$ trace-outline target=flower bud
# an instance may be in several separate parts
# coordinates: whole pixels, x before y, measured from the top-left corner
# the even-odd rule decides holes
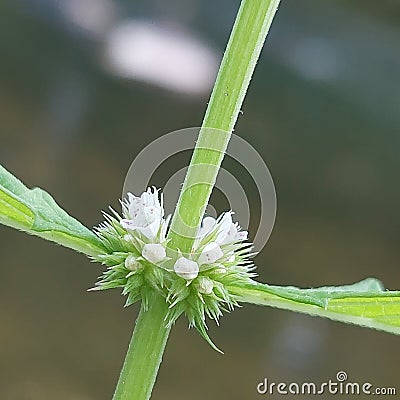
[[[125,260],[125,266],[127,269],[132,271],[135,272],[141,267],[141,264],[139,263],[134,255],[130,254]]]
[[[200,276],[198,279],[198,290],[200,293],[208,295],[212,293],[214,285],[211,279],[207,277],[203,276]]]
[[[162,261],[166,258],[166,251],[163,245],[150,243],[151,244],[145,244],[142,250],[142,256],[147,260],[154,264],[158,263]]]
[[[187,280],[191,280],[195,279],[198,275],[199,271],[199,265],[194,261],[188,259],[184,257],[181,257],[175,262],[174,266],[174,270],[177,275]]]
[[[216,242],[209,242],[204,248],[202,252],[199,257],[198,262],[200,265],[205,264],[209,264],[213,263],[223,256],[223,252],[220,247]]]

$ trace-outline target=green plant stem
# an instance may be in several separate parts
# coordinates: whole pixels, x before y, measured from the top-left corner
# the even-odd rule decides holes
[[[199,136],[172,221],[170,232],[170,247],[174,249],[178,248],[185,253],[189,253],[209,199],[233,129],[237,119],[248,87],[267,34],[278,6],[280,0],[244,0],[241,4],[221,65],[200,132]]]
[[[172,221],[169,236],[170,241],[168,245],[173,250],[178,248],[185,253],[190,251],[207,204],[231,134],[236,121],[253,72],[278,4],[280,0],[243,0],[227,46],[205,116],[197,143]],[[146,312],[142,307],[114,396],[114,400],[149,400],[169,332],[164,320],[167,310],[165,300],[156,297]]]
[[[149,399],[153,388],[169,334],[170,330],[165,324],[165,316],[168,309],[165,300],[158,293],[154,293],[149,300],[148,310],[146,310],[143,302],[136,324],[116,389],[113,400],[136,400]]]

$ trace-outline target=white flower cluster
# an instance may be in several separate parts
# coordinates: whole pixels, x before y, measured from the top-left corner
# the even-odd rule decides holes
[[[168,259],[166,251],[166,234],[169,218],[164,219],[163,201],[159,197],[159,191],[154,188],[149,188],[139,198],[128,192],[128,198],[123,207],[124,218],[120,222],[121,226],[128,232],[124,240],[136,242],[137,240],[150,241],[142,246],[141,258],[157,265],[161,264]],[[235,258],[233,244],[247,240],[248,231],[241,231],[239,225],[233,222],[231,212],[226,212],[218,219],[211,217],[204,218],[193,248],[192,255],[188,258],[181,255],[174,263],[173,270],[176,274],[189,282],[198,277],[200,270],[206,268],[207,265],[214,264],[221,260],[233,262]],[[125,267],[134,272],[138,269],[138,258],[130,256],[125,259]],[[210,292],[210,284],[202,279],[199,288],[205,293]]]
[[[249,282],[254,275],[254,266],[248,256],[252,245],[246,242],[247,232],[241,230],[238,224],[232,221],[232,212],[226,212],[216,219],[211,217],[204,217],[190,253],[183,254],[177,249],[168,248],[167,232],[170,218],[165,217],[162,194],[156,188],[148,188],[141,196],[137,197],[130,193],[122,203],[122,217],[111,209],[113,215],[105,214],[106,221],[98,227],[96,232],[104,244],[106,252],[92,258],[107,267],[93,290],[104,290],[114,288],[122,288],[122,293],[127,296],[126,307],[142,299],[146,303],[152,291],[156,291],[164,297],[169,305],[169,311],[165,322],[172,325],[180,315],[186,314],[191,326],[195,326],[205,339],[212,344],[206,332],[206,315],[217,321],[224,311],[232,310],[237,304],[236,297],[228,291],[231,282]]]

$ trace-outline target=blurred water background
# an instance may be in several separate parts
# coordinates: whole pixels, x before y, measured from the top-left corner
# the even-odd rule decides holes
[[[394,0],[321,2],[314,0],[283,0],[255,75],[235,131],[256,147],[270,167],[278,194],[278,214],[275,228],[266,248],[256,258],[260,280],[278,284],[291,284],[305,287],[350,283],[372,275],[378,277],[391,289],[400,289],[399,245],[400,223],[399,203],[400,97],[400,3]],[[224,0],[154,0],[142,1],[114,0],[4,0],[0,2],[0,162],[30,186],[38,185],[51,192],[63,207],[90,227],[102,221],[100,211],[110,204],[117,208],[125,175],[134,156],[151,141],[170,131],[200,124],[216,72],[239,2]],[[110,400],[139,307],[123,308],[123,299],[117,292],[87,294],[102,269],[74,252],[0,226],[1,271],[0,290],[0,400]],[[153,398],[167,400],[232,399],[259,399],[255,385],[265,377],[275,381],[324,381],[334,378],[338,370],[345,370],[352,381],[370,381],[376,386],[393,386],[399,383],[398,362],[400,355],[399,338],[382,333],[268,308],[246,306],[223,318],[219,330],[210,323],[210,334],[226,353],[223,357],[210,349],[195,331],[187,331],[186,320],[179,321],[171,336]],[[237,173],[257,209],[257,192],[250,178],[228,159],[224,166]],[[164,175],[184,166],[190,154],[183,154],[169,161]],[[216,204],[223,208],[222,196],[215,195]],[[156,178],[157,184],[166,178],[161,171]]]

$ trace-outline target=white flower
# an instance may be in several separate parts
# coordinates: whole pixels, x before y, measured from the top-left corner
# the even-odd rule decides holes
[[[137,260],[135,256],[131,254],[125,259],[125,267],[130,270],[134,272],[136,272],[139,268],[140,270],[141,265]]]
[[[203,219],[201,228],[199,230],[198,238],[198,242],[206,236],[210,234],[215,230],[217,231],[217,236],[215,240],[216,244],[222,245],[231,244],[236,242],[241,241],[247,240],[248,235],[248,231],[241,231],[240,226],[232,221],[232,212],[225,212],[218,223],[215,218],[211,217],[206,217]]]
[[[205,264],[211,264],[221,258],[224,254],[220,247],[218,243],[214,242],[209,242],[204,248],[199,257],[198,262],[200,265]]]
[[[125,219],[120,220],[121,226],[127,230],[132,232],[136,230],[138,231],[150,239],[154,239],[158,232],[164,215],[162,200],[162,196],[160,203],[158,190],[154,188],[148,188],[140,197],[136,197],[132,193],[128,193],[128,199],[124,204],[124,213]]]
[[[175,262],[174,266],[174,270],[177,275],[187,280],[191,280],[195,279],[198,275],[199,271],[199,265],[194,261],[188,259],[184,257],[181,257]]]
[[[201,238],[205,236],[212,231],[215,227],[217,223],[215,218],[208,216],[202,220],[202,222],[201,227],[200,227],[198,235]]]
[[[235,242],[247,240],[248,235],[248,231],[240,231],[240,227],[239,227],[238,223],[233,223],[231,211],[223,214],[221,221],[219,231],[216,241],[221,245],[231,244]]]
[[[145,244],[143,247],[142,252],[142,256],[147,260],[155,264],[156,264],[162,261],[166,258],[166,251],[163,245],[159,244],[149,243],[151,244]]]
[[[205,276],[200,276],[198,280],[198,289],[200,293],[208,295],[212,293],[214,285],[211,279]]]

